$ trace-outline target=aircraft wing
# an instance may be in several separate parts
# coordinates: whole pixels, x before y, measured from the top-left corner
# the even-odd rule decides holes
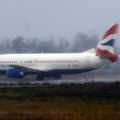
[[[51,69],[43,68],[45,67],[41,68],[37,68],[30,66],[32,67],[27,67],[19,65],[9,65],[10,67],[15,68],[21,69],[22,71],[27,72],[46,72],[50,70]]]

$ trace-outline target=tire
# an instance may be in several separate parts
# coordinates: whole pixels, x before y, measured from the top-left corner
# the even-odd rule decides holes
[[[40,81],[44,80],[44,77],[40,75],[37,75],[36,80],[38,81],[42,80]]]

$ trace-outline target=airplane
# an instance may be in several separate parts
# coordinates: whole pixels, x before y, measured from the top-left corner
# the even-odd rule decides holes
[[[5,75],[10,78],[22,78],[28,75],[36,75],[36,80],[44,80],[45,77],[50,77],[56,79],[61,79],[61,76],[65,74],[77,74],[92,71],[115,62],[117,61],[118,57],[118,56],[115,52],[114,48],[114,44],[116,40],[116,38],[118,31],[119,24],[116,22],[114,22],[107,30],[101,39],[96,46],[96,47],[84,52],[80,53],[52,53],[54,54],[49,53],[43,54],[45,53],[37,54],[4,54],[0,55],[0,75]]]

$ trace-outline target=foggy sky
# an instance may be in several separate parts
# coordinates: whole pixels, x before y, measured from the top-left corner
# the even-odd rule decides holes
[[[103,33],[106,28],[107,27],[115,20],[120,20],[120,0],[0,0],[0,39],[11,38],[13,38],[17,36],[30,37],[46,38],[50,35],[56,36],[54,37],[56,38],[61,37],[61,36],[69,38],[73,37],[77,32],[81,32],[90,34],[93,32],[97,32],[99,36]]]

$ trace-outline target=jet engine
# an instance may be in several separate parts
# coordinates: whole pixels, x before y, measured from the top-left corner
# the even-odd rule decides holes
[[[23,78],[25,75],[23,71],[17,68],[10,68],[12,69],[8,69],[6,72],[6,76],[12,78]]]

